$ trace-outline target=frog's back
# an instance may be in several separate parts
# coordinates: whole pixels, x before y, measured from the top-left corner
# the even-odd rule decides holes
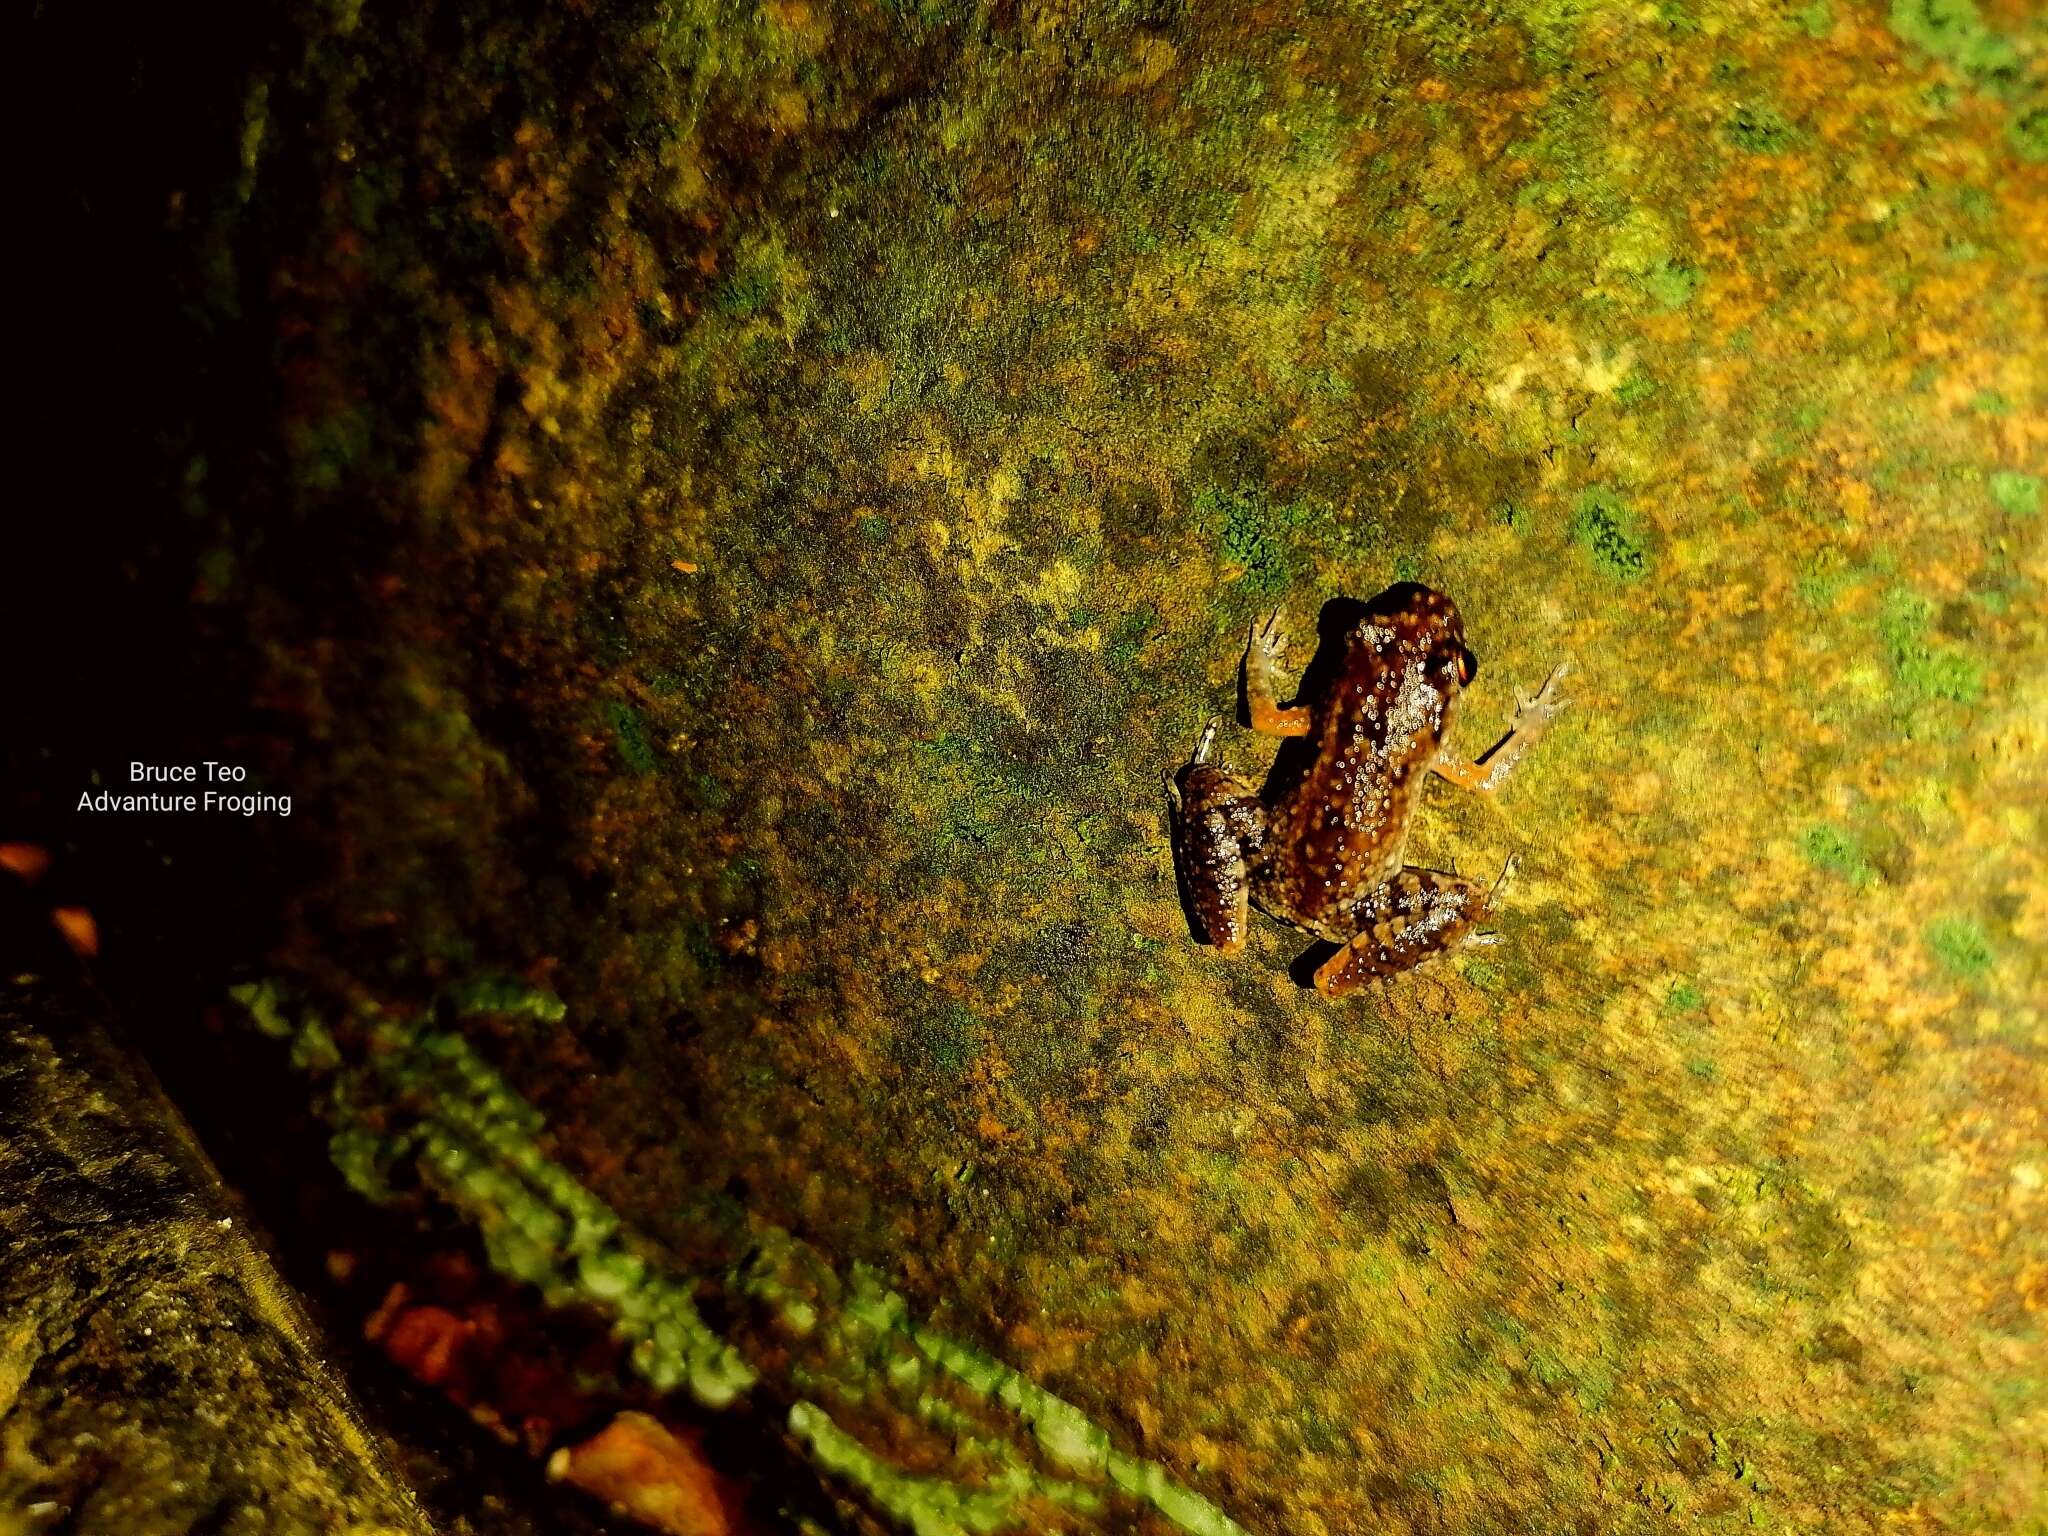
[[[1314,753],[1302,774],[1280,791],[1269,811],[1269,848],[1288,851],[1285,860],[1268,872],[1267,885],[1297,920],[1310,923],[1342,911],[1363,892],[1391,877],[1401,865],[1407,831],[1426,771],[1448,732],[1456,686],[1447,687],[1432,654],[1444,620],[1426,607],[1369,614],[1349,632],[1341,664],[1329,685],[1310,705],[1309,741]]]

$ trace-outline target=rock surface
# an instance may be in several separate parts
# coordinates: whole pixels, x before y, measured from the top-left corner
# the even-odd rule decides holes
[[[0,1369],[0,1529],[161,1536],[322,1530],[354,1536],[421,1536],[431,1528],[323,1357],[303,1315],[170,1107],[92,1020],[49,991],[10,985],[0,999]]]
[[[547,1156],[698,1273],[734,1262],[718,1230],[681,1217],[709,1192],[889,1284],[1253,1530],[1290,1533],[1575,1530],[1997,1531],[2040,1518],[2044,1423],[2048,727],[2043,16],[2020,0],[1509,0],[1492,5],[705,4],[356,6],[258,16],[230,43],[151,40],[191,69],[109,67],[52,151],[97,238],[46,308],[81,403],[47,425],[125,493],[55,530],[66,556],[28,611],[70,648],[27,680],[10,751],[29,829],[101,882],[112,986],[192,985],[258,961],[326,1001],[413,1019],[447,989],[505,972],[560,996],[566,1018],[478,1008],[459,1027],[543,1119]],[[1333,1009],[1289,977],[1301,938],[1267,925],[1228,963],[1191,942],[1166,851],[1158,776],[1231,701],[1246,626],[1277,605],[1303,637],[1325,601],[1412,577],[1458,600],[1481,665],[1460,736],[1473,750],[1560,658],[1573,659],[1572,708],[1494,812],[1432,790],[1414,857],[1476,870],[1522,856],[1500,944]],[[141,755],[244,760],[294,814],[208,822],[81,819],[78,790]],[[806,1428],[847,1468],[891,1450],[882,1385]]]

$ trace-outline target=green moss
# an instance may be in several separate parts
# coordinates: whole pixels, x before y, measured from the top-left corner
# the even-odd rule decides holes
[[[712,294],[712,306],[721,314],[731,318],[748,318],[760,313],[770,306],[777,292],[777,286],[773,273],[764,268],[756,267],[731,273],[717,285]]]
[[[1658,391],[1658,384],[1652,377],[1640,369],[1636,369],[1616,389],[1615,398],[1622,403],[1632,405],[1652,398]]]
[[[1482,990],[1491,992],[1500,990],[1507,980],[1499,968],[1486,961],[1477,959],[1461,960],[1458,968],[1467,981]]]
[[[291,1041],[291,1057],[293,1065],[301,1070],[314,1071],[330,1070],[339,1065],[340,1057],[335,1041],[324,1025],[317,1019],[309,1018],[304,1021]]]
[[[1705,999],[1703,994],[1695,984],[1689,980],[1681,978],[1672,985],[1666,996],[1665,1007],[1667,1012],[1680,1013],[1697,1011],[1704,1007]]]
[[[1992,499],[2003,510],[2012,516],[2032,516],[2039,511],[2042,498],[2042,481],[2039,476],[2017,471],[1998,471],[1990,477],[1989,486]]]
[[[392,1198],[394,1172],[405,1165],[476,1224],[492,1267],[539,1290],[551,1305],[595,1305],[611,1315],[636,1372],[660,1393],[686,1387],[704,1407],[722,1408],[753,1389],[758,1371],[700,1312],[694,1297],[713,1280],[665,1270],[611,1210],[539,1149],[546,1122],[463,1038],[416,1021],[380,1016],[369,1023],[370,1047],[356,1066],[335,1051],[293,1053],[302,1069],[329,1079],[330,1153],[349,1184],[374,1201]],[[795,1374],[846,1402],[860,1400],[880,1377],[909,1392],[944,1373],[982,1400],[977,1411],[998,1408],[1016,1416],[1047,1461],[1080,1480],[1037,1471],[983,1412],[978,1436],[961,1434],[969,1419],[959,1404],[939,1404],[930,1417],[951,1426],[956,1456],[996,1462],[995,1473],[915,1475],[862,1448],[821,1415],[801,1414],[801,1440],[822,1468],[855,1482],[871,1499],[919,1533],[992,1532],[1017,1524],[1033,1499],[1097,1514],[1103,1481],[1151,1504],[1192,1536],[1245,1536],[1240,1527],[1157,1465],[1116,1450],[1102,1425],[980,1349],[915,1321],[904,1298],[863,1265],[842,1284],[819,1255],[784,1230],[734,1212],[728,1217],[747,1256],[724,1277],[733,1296],[768,1307],[782,1327],[804,1338],[818,1335],[827,1352]],[[328,1032],[275,983],[236,987],[233,994],[264,1033],[294,1041]],[[539,1006],[530,990],[489,978],[448,989],[488,1012]],[[956,1009],[961,1028],[979,1021]]]
[[[390,1168],[409,1151],[409,1143],[386,1137],[361,1127],[349,1127],[333,1134],[329,1141],[329,1157],[348,1185],[360,1195],[373,1203],[382,1203],[391,1199],[394,1193],[389,1181]]]
[[[1275,595],[1289,583],[1295,556],[1290,536],[1303,511],[1300,505],[1276,506],[1263,492],[1249,488],[1211,489],[1197,495],[1196,510],[1216,529],[1220,555],[1225,564],[1243,568],[1238,580],[1246,592],[1259,597]]]
[[[1887,595],[1879,615],[1878,629],[1897,679],[1911,701],[1940,700],[1962,704],[1975,703],[1982,691],[1980,668],[1967,656],[1930,638],[1932,609],[1926,598],[1901,587]]]
[[[1854,584],[1859,577],[1837,550],[1821,550],[1803,562],[1796,586],[1801,599],[1816,611],[1826,611],[1834,606],[1845,589]]]
[[[652,742],[644,719],[637,710],[621,701],[609,700],[603,704],[604,716],[611,730],[621,760],[629,771],[640,776],[658,773],[661,765],[660,758]]]
[[[1631,508],[1617,494],[1602,485],[1588,486],[1576,500],[1569,530],[1599,568],[1615,580],[1628,582],[1640,579],[1649,569],[1650,555]]]
[[[858,1487],[880,1509],[916,1536],[987,1536],[1015,1525],[1020,1517],[1016,1491],[1007,1489],[967,1490],[944,1478],[914,1476],[880,1458],[836,1425],[825,1411],[808,1401],[798,1401],[788,1412],[790,1432],[822,1469]]]
[[[1923,935],[1925,943],[1945,970],[1958,977],[1966,979],[1980,976],[1990,969],[1994,956],[1989,940],[1977,923],[1966,917],[1950,915],[1935,920],[1927,925]]]
[[[2009,123],[2006,131],[2008,140],[2023,159],[2036,164],[2048,162],[2048,106],[2037,106],[2017,114]]]
[[[289,435],[299,485],[306,490],[318,492],[333,490],[368,457],[371,445],[373,424],[368,412],[351,406],[315,422],[297,424]]]
[[[1681,307],[1690,302],[1704,282],[1705,274],[1699,266],[1668,256],[1651,268],[1640,280],[1645,291],[1662,307],[1668,309]]]
[[[1888,17],[1891,28],[1900,38],[1953,67],[1980,86],[1999,89],[2018,77],[2021,59],[2013,45],[1985,24],[1974,0],[1893,0]]]
[[[1151,604],[1145,604],[1131,611],[1118,620],[1105,638],[1103,657],[1105,667],[1114,675],[1121,676],[1135,665],[1144,645],[1160,626],[1160,614]]]
[[[1772,155],[1781,153],[1797,142],[1798,134],[1791,124],[1772,108],[1745,104],[1737,107],[1724,126],[1724,136],[1738,149],[1751,154]]]
[[[264,1034],[275,1039],[289,1039],[295,1030],[289,1015],[286,992],[279,984],[266,980],[238,985],[229,989],[229,995],[246,1013],[254,1025]]]
[[[957,1004],[949,1003],[930,1016],[919,1020],[907,1030],[905,1055],[909,1061],[947,1078],[956,1077],[972,1062],[980,1047],[984,1034],[982,1023],[971,1011]]]
[[[268,81],[258,81],[251,88],[244,102],[243,119],[239,145],[240,157],[240,172],[237,178],[235,192],[237,202],[247,204],[254,194],[262,150],[268,126],[269,86]]]
[[[566,1006],[558,996],[508,975],[488,973],[457,980],[442,990],[441,997],[459,1015],[497,1014],[530,1018],[545,1023],[559,1023],[566,1017]]]
[[[1801,848],[1807,859],[1817,867],[1846,878],[1855,886],[1864,887],[1878,880],[1878,871],[1865,858],[1858,840],[1851,834],[1829,823],[1819,823],[1807,830],[1801,837]]]
[[[1793,20],[1808,36],[1816,38],[1827,36],[1833,29],[1835,21],[1831,0],[1814,0],[1793,13]]]

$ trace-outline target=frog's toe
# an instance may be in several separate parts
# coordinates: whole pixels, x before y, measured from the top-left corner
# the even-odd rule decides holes
[[[1198,738],[1191,761],[1197,765],[1207,763],[1219,728],[1219,720],[1212,718],[1205,725]]]
[[[1281,610],[1276,608],[1267,618],[1254,626],[1251,639],[1252,646],[1270,657],[1276,657],[1285,650],[1289,638],[1280,626]]]
[[[1566,664],[1560,664],[1534,694],[1518,700],[1517,717],[1533,724],[1545,725],[1567,705],[1568,701],[1556,691],[1556,685],[1567,669]]]

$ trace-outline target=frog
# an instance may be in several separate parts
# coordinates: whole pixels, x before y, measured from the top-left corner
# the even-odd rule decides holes
[[[1339,947],[1313,974],[1314,988],[1326,998],[1340,998],[1464,947],[1499,942],[1489,926],[1517,863],[1511,855],[1490,887],[1456,873],[1405,864],[1408,835],[1429,775],[1487,798],[1497,795],[1564,706],[1558,687],[1569,666],[1559,663],[1534,694],[1519,698],[1506,734],[1477,759],[1461,757],[1447,743],[1463,692],[1479,672],[1456,603],[1427,585],[1404,581],[1362,605],[1347,599],[1333,666],[1306,698],[1282,707],[1278,687],[1288,640],[1277,611],[1249,631],[1241,672],[1251,729],[1264,737],[1301,740],[1291,771],[1275,770],[1263,791],[1214,755],[1219,721],[1207,722],[1187,763],[1165,776],[1175,862],[1206,940],[1224,955],[1244,949],[1251,907]]]

